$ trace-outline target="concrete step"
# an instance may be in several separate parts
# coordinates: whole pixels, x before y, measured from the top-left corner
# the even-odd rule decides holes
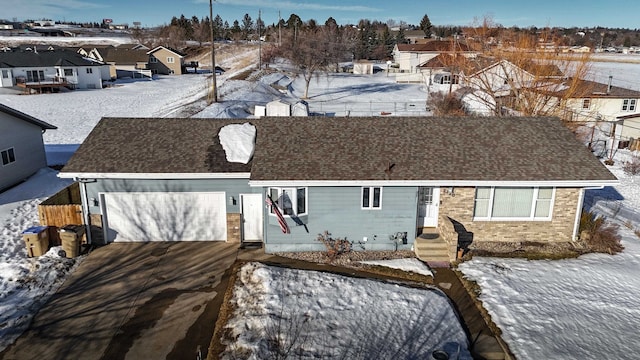
[[[423,258],[427,259],[438,258],[444,258],[449,259],[449,255],[447,251],[446,250],[442,250],[442,251],[433,252],[421,251],[417,251],[415,252],[418,257],[422,259]]]
[[[414,248],[421,249],[434,249],[447,248],[447,245],[448,246],[446,242],[442,241],[443,242],[415,242],[414,244]]]

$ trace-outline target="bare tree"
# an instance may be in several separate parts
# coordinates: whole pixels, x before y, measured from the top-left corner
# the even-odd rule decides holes
[[[477,30],[477,41],[483,44],[477,56],[463,56],[454,53],[453,56],[443,57],[442,61],[446,63],[449,72],[460,75],[464,80],[464,85],[476,90],[475,101],[483,104],[497,116],[508,114],[518,114],[524,116],[558,116],[566,119],[566,109],[563,105],[580,91],[581,81],[589,72],[589,54],[579,57],[564,57],[557,54],[554,40],[545,33],[532,34],[520,33],[515,39],[505,39],[506,46],[487,46],[489,38],[497,34],[490,29],[491,23],[488,19]]]

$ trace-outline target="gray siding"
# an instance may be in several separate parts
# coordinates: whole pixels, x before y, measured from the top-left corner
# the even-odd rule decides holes
[[[239,213],[239,193],[260,193],[260,188],[252,188],[248,186],[248,179],[222,179],[218,180],[204,179],[178,180],[155,180],[151,179],[137,180],[128,180],[101,179],[92,183],[87,183],[87,198],[99,199],[99,194],[103,192],[220,192],[224,191],[226,194],[227,213]],[[100,206],[95,206],[90,202],[89,212],[93,214],[101,214]],[[231,204],[229,200],[230,195],[235,199],[235,204]]]
[[[361,209],[361,187],[308,187],[308,215],[300,218],[307,226],[298,225],[291,219],[287,219],[292,234],[283,234],[274,216],[265,211],[265,248],[266,252],[325,250],[324,245],[316,240],[317,235],[327,230],[335,237],[345,238],[355,243],[354,249],[358,250],[363,249],[357,243],[362,241],[364,237],[368,237],[367,241],[362,244],[366,250],[372,250],[395,249],[395,242],[390,240],[389,236],[398,232],[408,232],[408,244],[399,246],[399,248],[407,249],[411,247],[416,234],[417,198],[417,187],[384,187],[382,193],[382,210],[367,210]]]
[[[13,117],[1,112],[0,113],[0,152],[10,148],[14,148],[16,161],[7,165],[3,166],[0,160],[0,190],[15,184],[27,178],[40,169],[47,165],[42,136],[42,131],[41,127]]]

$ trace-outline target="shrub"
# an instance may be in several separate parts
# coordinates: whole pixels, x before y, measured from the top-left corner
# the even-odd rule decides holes
[[[621,242],[621,238],[618,233],[619,225],[606,222],[604,217],[600,217],[592,212],[584,211],[581,213],[580,228],[581,240],[582,238],[592,251],[613,254],[621,252],[624,248]]]
[[[636,175],[640,174],[640,158],[636,156],[635,156],[629,161],[625,161],[623,164],[622,168],[625,174],[630,175]]]
[[[333,238],[328,231],[324,231],[322,234],[318,234],[317,240],[323,243],[327,250],[327,256],[332,260],[336,259],[341,254],[350,252],[352,249],[352,244],[345,239],[339,238]]]

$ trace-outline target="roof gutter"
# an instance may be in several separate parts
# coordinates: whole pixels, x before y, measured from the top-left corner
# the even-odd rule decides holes
[[[452,187],[492,187],[538,187],[542,186],[553,187],[564,187],[587,188],[610,186],[616,185],[620,182],[617,180],[562,180],[518,181],[480,180],[250,180],[249,185],[253,187],[306,186],[312,187],[333,186],[384,186],[424,186],[437,187],[441,186]]]

